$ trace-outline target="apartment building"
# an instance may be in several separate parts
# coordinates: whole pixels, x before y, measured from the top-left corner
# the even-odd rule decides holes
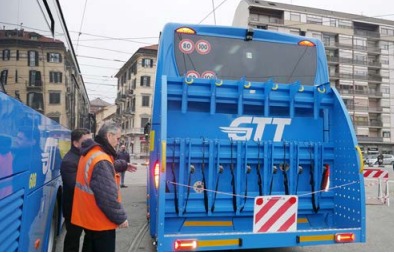
[[[0,80],[2,87],[6,93],[18,99],[27,105],[66,127],[72,129],[79,127],[89,127],[91,123],[91,116],[89,113],[89,100],[81,77],[75,65],[69,50],[66,47],[64,41],[47,37],[35,31],[27,31],[23,29],[16,29],[10,30],[4,29],[0,31]]]
[[[121,142],[126,145],[129,152],[136,157],[146,157],[148,154],[148,144],[144,132],[144,128],[151,118],[151,110],[155,80],[157,53],[157,45],[150,46],[139,48],[125,64],[121,68],[116,75],[118,79],[117,90],[117,97],[115,101],[117,107],[115,120],[122,125],[122,138]]]
[[[326,10],[260,0],[242,0],[238,6],[233,21],[233,26],[248,27],[271,30],[304,36],[318,38],[325,44],[331,86],[335,86],[341,94],[353,122],[359,144],[365,154],[372,153],[394,153],[394,40],[394,21]]]

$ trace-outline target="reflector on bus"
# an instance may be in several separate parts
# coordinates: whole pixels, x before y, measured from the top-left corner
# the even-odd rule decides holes
[[[158,189],[159,185],[159,179],[160,169],[159,162],[156,162],[154,169],[154,180],[156,189]]]
[[[190,34],[196,34],[195,30],[191,29],[193,28],[185,27],[181,27],[177,29],[176,30],[177,33]]]
[[[298,45],[303,46],[312,47],[316,46],[314,43],[308,40],[303,40],[299,42]]]

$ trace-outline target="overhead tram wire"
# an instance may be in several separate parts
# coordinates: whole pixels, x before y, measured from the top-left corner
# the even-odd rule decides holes
[[[125,63],[126,61],[115,59],[111,59],[98,57],[88,56],[81,55],[77,55],[77,57],[87,58],[92,59],[101,60],[108,61],[112,61],[116,62]]]
[[[225,4],[224,3],[228,1],[229,0],[224,0],[216,7],[203,18],[198,24],[200,24],[208,18],[211,14],[215,12],[215,10],[216,10],[221,7],[221,5]],[[216,18],[215,20],[215,25],[216,23]]]
[[[136,39],[140,39],[138,38],[131,38],[113,37],[101,35],[97,35],[89,33],[85,33],[73,31],[69,31],[73,33],[77,33],[80,35],[84,35],[101,38],[107,40],[114,40],[130,42],[135,43],[144,44],[148,45],[152,44],[152,43],[137,41],[133,40]],[[145,37],[145,39],[151,38],[158,39],[158,37]],[[143,39],[142,37],[141,39]],[[84,41],[86,41],[85,39]]]
[[[82,17],[79,31],[78,36],[76,47],[76,53],[78,50],[79,41],[80,37],[82,28],[85,15],[87,3],[88,0],[85,0],[84,10],[83,11],[83,15]]]

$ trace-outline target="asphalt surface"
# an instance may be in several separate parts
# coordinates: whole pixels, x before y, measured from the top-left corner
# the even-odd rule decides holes
[[[367,242],[360,244],[341,244],[326,246],[298,247],[286,248],[260,249],[254,251],[273,252],[286,252],[297,251],[308,252],[312,251],[317,252],[346,252],[350,251],[365,252],[382,252],[393,251],[394,247],[394,242],[393,238],[394,230],[394,174],[392,166],[385,166],[385,170],[389,171],[389,194],[392,201],[389,206],[380,202],[377,198],[378,186],[375,181],[366,181],[366,191],[367,203],[366,207],[367,217],[366,221],[367,225]],[[122,197],[122,201],[128,213],[129,228],[117,230],[116,247],[116,251],[125,252],[131,251],[140,252],[151,252],[156,250],[153,245],[153,241],[150,237],[148,229],[148,223],[146,217],[146,176],[147,172],[146,165],[143,165],[143,160],[136,161],[139,169],[134,173],[126,173],[125,183],[129,188],[121,188]],[[65,232],[64,227],[62,233],[58,238],[57,243],[56,251],[62,251]]]

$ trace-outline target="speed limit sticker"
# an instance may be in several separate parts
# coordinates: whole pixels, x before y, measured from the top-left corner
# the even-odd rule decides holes
[[[202,73],[201,77],[207,79],[212,79],[216,77],[215,73],[212,71],[206,71]]]
[[[200,40],[196,42],[196,50],[199,54],[203,54],[204,55],[209,53],[211,49],[211,46],[209,42],[205,40]]]
[[[186,54],[189,54],[193,52],[194,50],[194,44],[192,40],[188,39],[184,39],[179,42],[179,47],[180,51]]]
[[[193,70],[191,70],[187,72],[186,75],[187,78],[199,78],[200,76],[198,72]]]

